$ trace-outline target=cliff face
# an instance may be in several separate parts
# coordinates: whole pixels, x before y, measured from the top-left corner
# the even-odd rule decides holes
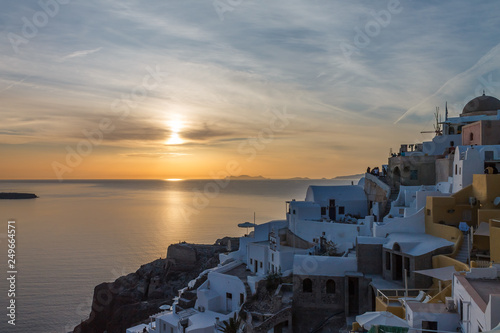
[[[166,259],[159,259],[142,266],[135,272],[119,278],[111,283],[103,283],[95,287],[90,317],[75,328],[73,333],[101,333],[105,331],[109,333],[123,333],[127,328],[147,319],[150,315],[160,312],[159,307],[164,304],[172,304],[172,298],[178,294],[178,290],[186,286],[189,281],[195,278],[205,269],[215,267],[218,263],[218,253],[225,251],[227,247],[220,245],[200,245],[182,243],[169,246]]]

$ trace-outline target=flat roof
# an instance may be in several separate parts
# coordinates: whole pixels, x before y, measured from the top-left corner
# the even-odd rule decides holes
[[[352,272],[357,271],[357,263],[356,258],[323,256],[301,255],[295,255],[293,263],[293,273],[299,275],[324,276],[330,276],[335,277],[346,276],[346,272]]]
[[[500,294],[500,278],[491,279],[469,278],[465,276],[461,275],[456,275],[456,278],[470,296],[482,311],[485,312],[489,301],[489,294]]]
[[[254,276],[255,274],[248,270],[247,269],[245,264],[241,264],[228,271],[223,273],[218,273],[228,275],[235,276],[245,281],[246,281],[247,277],[250,276]]]
[[[404,286],[402,282],[398,282],[394,281],[386,280],[380,275],[376,275],[368,274],[365,277],[373,279],[370,283],[371,286],[378,290],[385,290],[400,289],[404,288]]]
[[[489,294],[500,294],[500,278],[494,279],[471,279],[467,278],[467,280],[476,291],[483,301],[488,305],[489,299]]]
[[[413,312],[428,313],[449,313],[444,303],[429,303],[413,302],[409,301],[411,302],[406,302],[407,307],[411,309]]]
[[[388,240],[388,239],[383,237],[379,237],[363,236],[357,236],[357,243],[360,244],[383,244],[389,241]]]
[[[191,331],[198,329],[208,328],[212,327],[213,329],[217,317],[222,321],[227,319],[231,316],[211,311],[206,311],[204,312],[198,312],[193,315],[189,317],[189,322],[192,324],[187,327]]]

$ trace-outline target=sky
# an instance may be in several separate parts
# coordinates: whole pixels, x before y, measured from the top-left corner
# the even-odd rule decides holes
[[[356,1],[278,0],[270,3],[258,0],[175,1],[82,0],[1,1],[0,11],[0,179],[68,179],[139,178],[143,179],[208,178],[242,174],[275,178],[302,177],[319,178],[355,174],[386,163],[391,148],[396,151],[400,144],[421,142],[431,139],[433,135],[419,133],[433,130],[434,114],[438,106],[443,117],[446,101],[450,116],[457,116],[468,101],[483,93],[500,98],[500,1]]]

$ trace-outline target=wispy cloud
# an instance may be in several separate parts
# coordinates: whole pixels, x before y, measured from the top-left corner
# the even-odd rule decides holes
[[[100,47],[99,48],[88,50],[82,50],[73,52],[61,58],[60,61],[62,62],[67,60],[73,58],[85,57],[91,54],[101,51],[104,48]]]
[[[279,164],[295,167],[318,156],[327,159],[339,156],[331,165],[339,165],[340,156],[370,146],[370,152],[359,156],[386,154],[387,148],[414,137],[432,116],[432,112],[447,101],[450,109],[460,109],[476,91],[484,76],[500,82],[499,37],[500,23],[497,17],[500,3],[490,2],[473,3],[466,0],[428,4],[405,0],[400,0],[401,12],[392,16],[388,26],[381,26],[378,34],[366,34],[366,27],[378,23],[374,14],[387,9],[388,1],[315,2],[299,0],[266,2],[244,1],[221,21],[211,1],[192,3],[154,0],[139,2],[131,0],[107,1],[73,1],[14,54],[8,42],[1,46],[0,76],[2,80],[0,143],[74,143],[83,138],[82,130],[94,130],[104,116],[112,119],[117,128],[104,136],[103,143],[117,155],[123,153],[120,149],[133,150],[133,155],[160,159],[171,131],[167,120],[180,116],[186,124],[178,134],[186,143],[181,147],[193,155],[216,151],[217,156],[233,154],[241,142],[265,129],[272,118],[268,110],[286,108],[297,117],[262,153],[274,156],[269,168]],[[20,0],[0,4],[0,20],[3,31],[22,34],[21,17],[33,17],[33,10],[41,10],[34,1]],[[127,100],[131,106],[139,95],[148,68],[157,68],[169,74],[158,87],[132,108],[126,119],[119,119],[111,106],[115,100]],[[347,61],[340,47],[341,43],[355,44],[361,30],[369,41]],[[290,162],[290,147],[302,154],[295,163]]]

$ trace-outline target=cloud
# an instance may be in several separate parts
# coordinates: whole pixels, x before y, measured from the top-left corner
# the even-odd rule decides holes
[[[182,137],[188,140],[197,141],[207,141],[213,139],[221,138],[223,137],[227,137],[233,134],[233,132],[229,130],[220,128],[216,128],[212,125],[209,125],[205,122],[201,128],[193,128],[182,132]]]
[[[74,58],[85,57],[89,55],[100,51],[101,49],[102,51],[102,47],[101,47],[94,49],[90,50],[86,50],[76,51],[61,58],[60,61],[65,61],[69,59]]]
[[[500,44],[498,44],[490,50],[468,69],[458,74],[447,81],[432,94],[424,99],[416,105],[410,108],[401,116],[395,121],[396,124],[408,116],[422,108],[423,105],[429,104],[429,101],[433,100],[435,101],[436,97],[442,95],[443,93],[452,94],[456,91],[457,85],[461,85],[465,82],[475,82],[474,77],[481,77],[485,72],[500,69],[500,63],[498,60],[500,53]],[[496,88],[493,86],[486,86],[483,88]]]
[[[135,157],[144,158],[152,158],[156,159],[169,158],[184,156],[190,155],[191,154],[181,153],[161,152],[159,153],[134,153],[122,154],[120,155],[126,157],[130,157],[137,158]]]

